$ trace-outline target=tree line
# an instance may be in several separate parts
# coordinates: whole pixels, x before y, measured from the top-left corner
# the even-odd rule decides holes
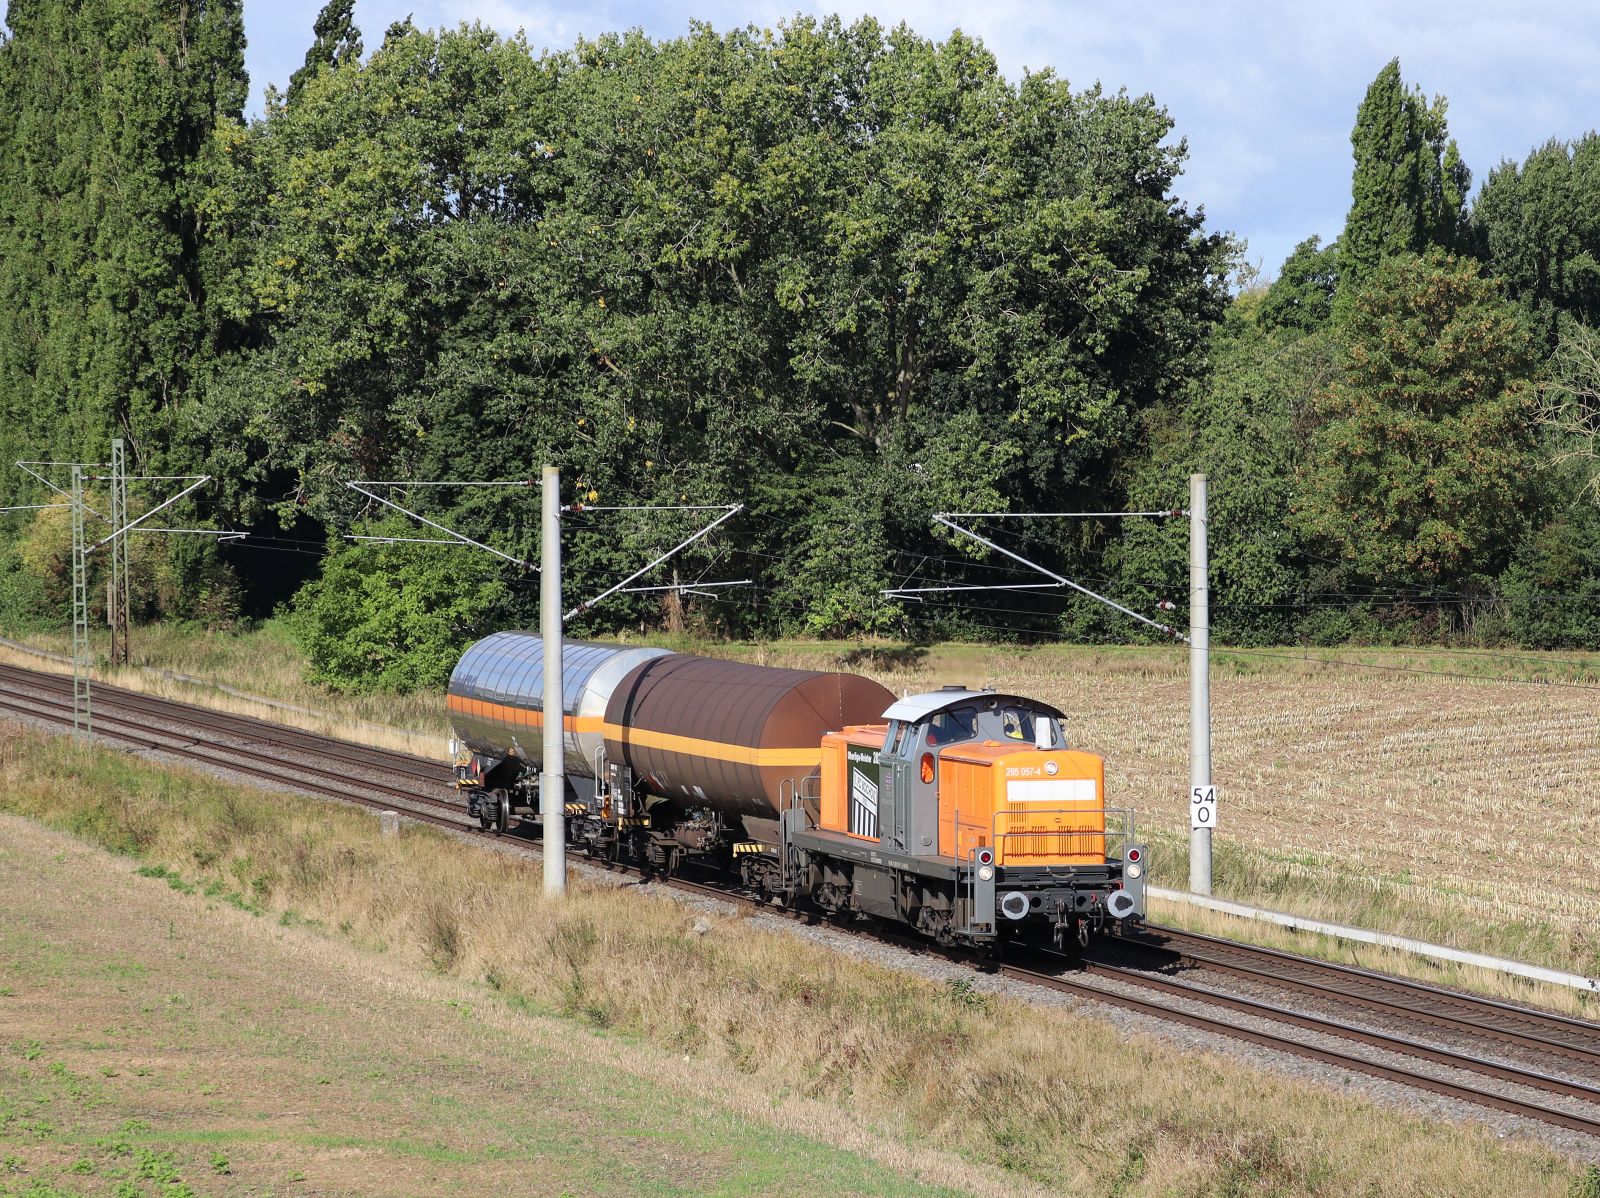
[[[125,436],[143,473],[216,475],[194,519],[252,533],[238,546],[167,537],[134,546],[141,614],[218,623],[286,609],[326,682],[396,688],[434,683],[461,642],[484,629],[534,620],[534,578],[485,553],[359,536],[432,536],[343,486],[346,479],[517,480],[559,463],[573,500],[599,508],[746,503],[746,512],[647,583],[753,579],[714,598],[621,594],[577,621],[580,634],[666,626],[711,634],[1129,638],[1138,631],[1095,605],[1028,590],[894,600],[893,587],[1030,581],[1015,562],[935,530],[932,511],[1108,510],[1181,507],[1190,470],[1211,474],[1218,637],[1247,640],[1450,639],[1596,645],[1600,528],[1583,493],[1584,342],[1596,305],[1593,140],[1550,144],[1492,173],[1474,200],[1440,100],[1427,101],[1386,66],[1359,107],[1350,223],[1334,245],[1301,244],[1269,287],[1238,274],[1243,247],[1176,194],[1187,149],[1156,99],[1074,87],[1047,71],[1008,81],[980,42],[830,18],[656,40],[634,31],[545,51],[474,25],[427,31],[399,21],[368,54],[348,0],[332,0],[317,18],[304,66],[247,121],[240,0],[12,3],[0,68],[0,456],[99,460],[111,435]],[[1177,523],[1087,520],[1007,529],[1017,551],[1140,608],[1186,599]],[[697,512],[593,512],[567,520],[568,595],[586,599],[694,530]],[[0,619],[13,626],[60,620],[65,587],[61,512],[6,517]],[[413,491],[405,502],[519,559],[537,557],[537,488],[463,487]],[[3,472],[0,504],[39,502],[25,475]]]

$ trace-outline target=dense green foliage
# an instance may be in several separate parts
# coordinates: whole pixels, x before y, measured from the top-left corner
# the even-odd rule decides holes
[[[1516,310],[1472,264],[1434,252],[1424,258],[1409,254],[1387,258],[1351,301],[1344,327],[1343,371],[1318,395],[1315,432],[1294,505],[1297,522],[1310,539],[1349,565],[1355,581],[1459,588],[1475,576],[1493,575],[1504,565],[1523,518],[1532,427],[1530,377],[1534,363],[1529,336]]]
[[[243,331],[246,349],[219,365],[207,397],[212,442],[231,476],[334,525],[358,515],[334,480],[351,476],[517,478],[549,458],[598,503],[750,503],[740,576],[764,576],[763,609],[729,608],[733,627],[891,632],[899,614],[877,594],[930,554],[929,510],[1113,493],[1140,412],[1197,380],[1206,329],[1223,309],[1227,242],[1207,234],[1170,192],[1182,152],[1162,145],[1170,122],[1150,101],[1072,92],[1047,74],[1008,84],[984,49],[961,36],[938,46],[903,30],[800,20],[776,34],[705,30],[659,45],[633,33],[542,58],[484,31],[394,31],[368,61],[325,68],[256,126],[227,133],[206,212],[241,254],[222,302]],[[523,492],[463,493],[456,515],[520,556],[532,553],[531,498]],[[594,592],[645,554],[650,538],[579,531],[568,577],[572,590]],[[654,542],[666,546],[693,524],[655,520]],[[655,609],[618,600],[595,626]]]
[[[434,537],[343,486],[346,479],[529,480],[544,461],[562,466],[567,499],[597,506],[746,504],[735,521],[641,583],[752,578],[755,586],[710,597],[621,593],[572,622],[579,634],[666,625],[710,634],[1143,636],[1110,609],[1051,590],[885,598],[893,587],[1038,581],[1020,565],[930,525],[931,511],[1177,509],[1192,471],[1209,473],[1218,635],[1255,642],[1427,636],[1596,644],[1600,629],[1580,611],[1596,587],[1596,524],[1579,465],[1595,438],[1540,386],[1551,348],[1579,346],[1596,314],[1595,137],[1499,166],[1468,211],[1469,174],[1447,133],[1445,101],[1404,85],[1397,61],[1380,71],[1355,115],[1351,215],[1335,244],[1300,243],[1270,287],[1228,294],[1237,249],[1176,195],[1186,149],[1155,99],[1072,89],[1048,72],[1007,81],[981,43],[830,19],[653,40],[633,31],[543,54],[475,25],[431,32],[400,21],[366,54],[350,0],[330,0],[314,24],[303,67],[246,123],[239,0],[37,0],[12,5],[0,69],[0,451],[10,457],[101,457],[109,435],[127,436],[141,470],[214,473],[218,481],[184,518],[249,529],[243,545],[141,541],[142,611],[216,621],[290,602],[320,678],[342,686],[431,685],[458,644],[488,627],[536,619],[533,576],[477,550],[346,540],[349,533]],[[974,522],[987,534],[1142,611],[1186,602],[1182,521]],[[567,517],[568,602],[591,598],[705,522],[703,512],[595,512]],[[413,489],[399,499],[519,560],[537,556],[537,487]],[[63,578],[46,512],[0,541],[0,619],[50,621]],[[7,471],[0,500],[37,501],[28,479]]]
[[[1387,256],[1421,251],[1430,246],[1454,247],[1463,236],[1470,174],[1447,130],[1445,99],[1425,100],[1420,89],[1406,90],[1397,58],[1380,70],[1360,106],[1351,138],[1355,160],[1350,211],[1340,243],[1340,280],[1348,289],[1362,285]]]
[[[449,549],[398,543],[387,545],[351,545],[334,550],[325,560],[320,576],[303,588],[292,624],[309,658],[308,680],[344,690],[358,680],[361,688],[394,691],[442,687],[463,645],[478,630],[505,620],[508,586],[488,557]],[[407,536],[407,529],[396,527],[396,535]]]
[[[1509,291],[1529,308],[1544,339],[1553,346],[1562,314],[1592,327],[1600,317],[1600,137],[1591,132],[1572,144],[1551,141],[1533,151],[1522,165],[1507,161],[1489,173],[1472,214],[1473,231],[1480,251]]]
[[[0,311],[0,460],[43,456],[40,451],[101,445],[113,429],[133,439],[145,463],[159,467],[186,449],[178,432],[184,407],[194,399],[194,367],[217,351],[216,322],[204,299],[214,266],[196,202],[212,151],[211,135],[219,121],[237,120],[245,97],[241,0],[146,3],[98,0],[70,4],[35,0],[8,6],[11,36],[0,49]],[[15,495],[20,478],[6,477],[0,494]]]
[[[1268,320],[1270,293],[1241,296],[1215,339],[1211,382],[1192,401],[1172,411],[1155,427],[1151,457],[1136,476],[1130,501],[1139,510],[1155,510],[1186,498],[1190,473],[1208,475],[1214,621],[1224,639],[1261,643],[1293,639],[1310,563],[1285,515],[1290,510],[1310,419],[1310,397],[1319,393],[1339,371],[1331,338],[1274,327]],[[1187,601],[1187,520],[1134,523],[1114,559],[1130,595],[1141,596],[1146,611],[1164,599],[1180,605]]]

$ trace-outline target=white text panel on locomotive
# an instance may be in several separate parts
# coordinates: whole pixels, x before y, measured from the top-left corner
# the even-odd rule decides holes
[[[1098,798],[1097,782],[1093,779],[1055,779],[1051,780],[1015,780],[1007,782],[1007,801],[1011,803],[1022,802],[1050,802],[1094,803]]]

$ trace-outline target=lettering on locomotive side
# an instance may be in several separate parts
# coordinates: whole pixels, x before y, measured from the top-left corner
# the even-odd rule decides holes
[[[872,750],[856,746],[848,746],[846,751],[850,782],[850,801],[848,831],[854,835],[870,838],[878,838],[879,784],[877,776],[877,755]]]

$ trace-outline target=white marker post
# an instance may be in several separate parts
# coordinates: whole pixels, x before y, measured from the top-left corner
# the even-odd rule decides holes
[[[559,468],[547,465],[542,472],[542,518],[541,629],[543,644],[543,687],[542,770],[540,782],[540,806],[542,826],[544,894],[558,898],[566,894],[563,663],[563,617],[561,601],[561,566]]]
[[[1191,812],[1190,891],[1198,895],[1212,894],[1212,835],[1216,819],[1216,789],[1212,783],[1210,743],[1208,557],[1207,530],[1207,477],[1201,473],[1190,476],[1190,663],[1191,685]]]

